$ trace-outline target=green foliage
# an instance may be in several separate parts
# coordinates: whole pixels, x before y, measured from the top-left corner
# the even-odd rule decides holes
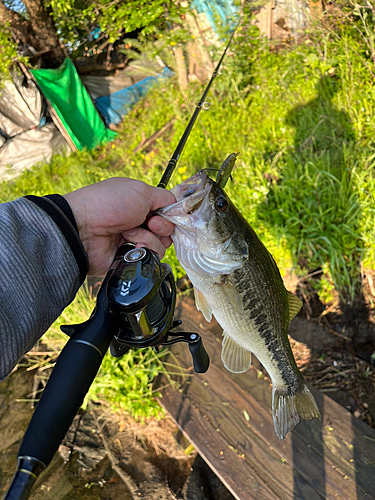
[[[0,45],[1,49],[0,68],[0,94],[3,87],[5,81],[11,77],[10,70],[11,66],[17,58],[17,54],[16,50],[17,46],[12,38],[8,24],[0,24]],[[18,60],[22,62],[27,63],[27,58],[18,58]]]
[[[238,31],[221,73],[216,79],[208,97],[211,106],[208,112],[203,111],[192,133],[170,187],[202,168],[218,168],[227,155],[235,151],[240,153],[234,173],[234,183],[229,183],[227,190],[233,200],[260,236],[283,270],[302,261],[307,272],[326,265],[331,279],[342,298],[350,302],[360,286],[360,264],[374,267],[374,195],[374,151],[375,123],[373,119],[375,106],[374,63],[367,31],[372,29],[371,19],[354,15],[352,10],[336,10],[335,16],[328,16],[326,25],[310,29],[299,42],[284,42],[276,46],[261,37],[254,26],[245,22]],[[116,142],[97,151],[76,153],[67,158],[56,157],[51,165],[36,168],[10,183],[2,184],[0,197],[2,201],[26,193],[65,192],[116,174],[134,177],[156,185],[189,120],[203,89],[197,84],[190,85],[185,98],[181,96],[175,79],[160,82],[129,114]],[[173,128],[168,137],[158,139],[149,153],[133,152],[144,136],[149,137],[173,117]],[[166,258],[178,278],[183,273],[176,260],[174,252],[169,250]]]
[[[361,207],[358,194],[357,175],[356,170],[343,169],[339,179],[328,168],[329,164],[325,163],[325,158],[320,161],[301,163],[289,156],[278,182],[272,182],[268,195],[264,203],[259,206],[259,217],[264,220],[276,237],[284,237],[295,259],[305,259],[309,269],[321,267],[327,262],[336,288],[344,296],[353,300],[355,293],[360,289],[360,278],[359,267],[364,251],[362,238],[358,230],[361,219]]]
[[[313,289],[317,292],[320,299],[322,303],[327,303],[331,302],[335,300],[335,294],[336,290],[330,274],[329,268],[327,264],[324,264],[322,267],[323,276],[319,279],[315,280],[311,280],[311,284]]]
[[[166,371],[160,359],[163,353],[157,355],[152,348],[136,350],[130,350],[120,358],[113,358],[108,352],[104,359],[98,375],[95,379],[88,393],[87,398],[95,401],[96,400],[104,399],[110,403],[111,407],[115,410],[124,410],[129,413],[138,420],[144,421],[144,419],[154,417],[158,418],[163,415],[163,411],[155,398],[161,394],[153,390],[153,381],[159,374]]]
[[[96,45],[101,44],[107,39],[109,43],[114,43],[124,34],[138,31],[139,38],[143,41],[147,38],[157,37],[160,33],[167,32],[176,24],[181,24],[181,16],[185,11],[176,0],[130,0],[123,1],[115,0],[103,0],[93,3],[86,0],[49,0],[48,4],[51,8],[55,24],[60,35],[73,51],[72,55],[77,56],[82,53],[83,46],[90,46],[95,49]],[[93,40],[91,34],[95,28],[100,28],[100,36],[97,41]]]

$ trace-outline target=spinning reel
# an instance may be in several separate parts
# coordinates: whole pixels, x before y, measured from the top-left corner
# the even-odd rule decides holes
[[[113,356],[118,357],[126,353],[129,348],[141,348],[151,346],[158,352],[160,345],[169,345],[178,342],[185,342],[189,344],[189,348],[193,358],[194,370],[199,373],[207,372],[209,360],[200,336],[196,333],[175,333],[171,331],[182,323],[173,319],[176,300],[176,286],[170,266],[160,262],[157,254],[148,248],[136,248],[132,243],[125,243],[118,251],[112,266],[113,272],[108,283],[107,293],[110,309],[118,321],[118,330],[110,343],[110,351]]]

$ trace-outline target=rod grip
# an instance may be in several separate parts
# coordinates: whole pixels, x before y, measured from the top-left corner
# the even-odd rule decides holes
[[[108,283],[113,272],[112,268],[108,273],[98,293],[95,310],[89,320],[81,324],[68,326],[60,328],[72,336],[60,354],[27,429],[18,454],[19,458],[25,456],[35,459],[48,466],[78,411],[98,371],[111,340],[118,330],[118,325],[114,316],[110,313],[107,292]]]
[[[113,336],[113,331],[110,319],[103,315],[96,315],[83,324],[74,326],[74,333],[62,351],[58,359],[29,424],[19,451],[19,456],[28,456],[33,457],[48,465],[59,446],[81,405],[98,371],[105,353]]]
[[[26,500],[28,499],[33,486],[39,474],[44,470],[45,466],[42,462],[30,457],[19,457],[18,462],[18,468],[6,495],[3,500]]]

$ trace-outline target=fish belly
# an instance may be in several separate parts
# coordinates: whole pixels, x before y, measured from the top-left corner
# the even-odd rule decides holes
[[[216,320],[228,336],[244,349],[253,353],[266,369],[270,376],[273,384],[279,387],[287,387],[277,363],[274,359],[265,340],[259,333],[258,328],[254,320],[250,316],[249,312],[244,309],[240,310],[236,303],[228,297],[222,286],[213,278],[209,276],[200,276],[193,272],[188,272],[188,276],[195,288],[199,290],[204,297]],[[238,303],[242,303],[241,297]]]

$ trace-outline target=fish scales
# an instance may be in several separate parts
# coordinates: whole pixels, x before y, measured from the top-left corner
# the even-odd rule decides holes
[[[285,356],[284,343],[280,343],[280,339],[272,334],[273,331],[285,331],[285,327],[289,322],[289,317],[286,315],[269,317],[263,307],[264,300],[270,300],[270,296],[263,293],[258,293],[263,289],[260,285],[252,287],[253,292],[249,292],[248,281],[248,270],[245,268],[234,272],[234,281],[238,283],[238,288],[243,298],[244,310],[248,312],[249,316],[254,322],[259,335],[267,347],[268,351],[276,363],[282,375],[282,377],[288,387],[297,383],[297,378],[295,373],[289,369],[288,363],[294,364],[295,362],[291,352],[286,363]],[[283,289],[278,292],[283,295]],[[244,291],[243,295],[241,292],[242,288]],[[253,350],[254,354],[256,355],[255,350]]]
[[[272,380],[272,413],[276,434],[281,438],[302,419],[321,418],[315,401],[296,365],[287,335],[287,328],[291,319],[300,310],[301,302],[286,290],[276,263],[256,234],[222,189],[229,178],[237,155],[231,154],[224,163],[217,176],[217,182],[210,179],[204,170],[173,189],[177,202],[158,211],[160,215],[176,224],[172,235],[177,257],[185,269],[195,289],[196,305],[208,321],[214,316],[223,329],[222,358],[225,368],[234,373],[245,372],[251,365],[251,352],[255,355],[267,370]]]

